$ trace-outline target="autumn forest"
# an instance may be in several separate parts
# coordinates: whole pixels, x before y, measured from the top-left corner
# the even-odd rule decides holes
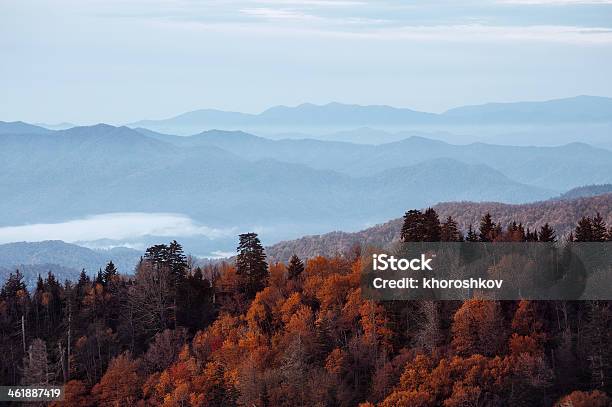
[[[6,385],[65,384],[65,400],[56,405],[77,406],[358,406],[363,407],[424,406],[610,406],[612,402],[612,306],[604,301],[493,301],[474,299],[463,301],[395,301],[377,302],[363,299],[360,291],[361,247],[357,245],[339,256],[300,258],[294,255],[287,263],[268,263],[265,250],[255,233],[240,234],[236,260],[197,266],[176,241],[149,247],[132,276],[119,274],[112,261],[92,279],[84,270],[77,281],[58,281],[52,273],[39,277],[36,289],[28,291],[19,270],[12,274],[0,291],[0,383]],[[482,215],[480,223],[462,230],[451,216],[441,219],[432,209],[407,211],[400,237],[403,241],[543,242],[612,240],[612,229],[597,212],[581,218],[571,234],[560,235],[548,224],[532,230],[516,222],[500,224],[488,213]]]

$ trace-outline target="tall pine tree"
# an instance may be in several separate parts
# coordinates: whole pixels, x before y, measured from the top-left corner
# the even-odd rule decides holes
[[[555,242],[557,239],[554,229],[547,223],[545,223],[541,228],[538,235],[538,240],[542,242]]]
[[[415,210],[410,210],[405,213],[403,225],[401,231],[401,240],[404,242],[410,242],[423,241],[426,232],[425,229],[425,219],[423,214],[421,211],[414,209]]]
[[[300,258],[297,255],[293,254],[290,259],[289,262],[287,269],[288,279],[292,280],[298,278],[304,270],[304,265]]]
[[[263,289],[267,285],[269,273],[266,261],[266,256],[262,245],[256,233],[247,233],[239,235],[239,244],[237,248],[238,254],[236,258],[236,272],[242,279],[242,290],[247,297],[251,299],[255,297],[256,293]]]
[[[112,281],[114,277],[118,275],[118,272],[113,262],[109,260],[109,262],[106,266],[102,274],[102,279],[104,284],[106,285]]]
[[[441,228],[441,241],[454,242],[462,241],[463,237],[460,232],[457,225],[456,220],[455,222],[450,215],[446,220],[446,221],[442,223]]]
[[[480,230],[479,237],[480,241],[485,242],[491,242],[494,240],[496,232],[496,224],[492,220],[490,213],[486,213],[481,219],[480,226]]]
[[[579,221],[576,227],[574,235],[574,241],[579,242],[588,242],[592,241],[593,237],[592,223],[589,217],[583,216]]]
[[[477,242],[479,241],[479,237],[477,233],[474,230],[471,224],[470,224],[468,228],[468,231],[466,237],[466,241],[471,242]]]
[[[607,235],[606,224],[600,213],[598,212],[595,217],[591,221],[591,231],[592,235],[591,238],[593,242],[602,242],[606,241]]]
[[[424,224],[424,230],[425,232],[422,240],[428,242],[439,242],[441,239],[441,226],[439,218],[437,212],[432,208],[427,208],[423,216]]]

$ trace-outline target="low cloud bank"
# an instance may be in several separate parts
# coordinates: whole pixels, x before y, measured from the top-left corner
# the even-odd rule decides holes
[[[0,227],[0,244],[21,241],[28,241],[32,242],[50,240],[61,240],[70,243],[105,239],[116,240],[128,240],[146,236],[156,236],[174,238],[199,236],[214,239],[224,238],[235,234],[234,228],[222,229],[212,228],[198,223],[187,216],[181,214],[165,213],[111,213],[91,216],[59,223],[50,223]]]

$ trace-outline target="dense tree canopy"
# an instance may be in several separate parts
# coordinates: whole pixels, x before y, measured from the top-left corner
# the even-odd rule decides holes
[[[486,301],[478,298],[465,301],[402,301],[380,302],[363,299],[360,287],[362,257],[351,254],[329,257],[291,258],[288,263],[266,263],[265,252],[256,234],[241,234],[235,264],[220,262],[202,267],[190,266],[178,242],[150,247],[132,276],[119,275],[111,262],[94,280],[84,271],[76,282],[58,282],[52,274],[40,278],[34,291],[28,292],[19,272],[12,274],[0,291],[0,381],[4,384],[66,384],[66,406],[120,405],[187,406],[463,406],[609,406],[612,387],[612,306],[606,301]],[[556,232],[547,224],[533,232],[517,222],[503,224],[485,213],[478,229],[460,230],[452,217],[441,221],[434,210],[407,211],[401,237],[406,241],[529,241],[555,242]],[[576,240],[596,236],[608,227],[597,216],[582,219],[575,229]]]

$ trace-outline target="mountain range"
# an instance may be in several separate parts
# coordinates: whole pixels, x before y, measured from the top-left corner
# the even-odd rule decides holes
[[[557,147],[514,147],[483,144],[458,145],[417,137],[378,146],[316,140],[270,140],[242,132],[208,131],[190,137],[172,136],[146,130],[101,124],[58,131],[3,131],[0,136],[0,182],[6,195],[0,202],[0,226],[67,221],[97,214],[123,212],[165,212],[184,214],[209,227],[247,229],[265,225],[270,235],[270,241],[333,228],[352,230],[382,221],[410,207],[419,207],[449,200],[479,200],[518,203],[553,197],[570,188],[586,184],[612,182],[612,152],[578,143]]]
[[[187,138],[147,134],[127,128],[100,124],[47,133],[6,134],[0,135],[0,179],[5,195],[0,204],[0,225],[17,225],[25,223],[58,222],[94,214],[118,212],[168,212],[185,214],[209,226],[291,224],[330,225],[350,228],[384,219],[408,206],[420,206],[445,200],[466,199],[520,202],[554,196],[558,189],[520,183],[487,164],[491,159],[472,160],[482,149],[486,155],[496,150],[499,157],[510,156],[512,149],[474,145],[464,156],[454,154],[462,148],[415,137],[401,144],[378,147],[310,140],[294,141],[270,141],[243,133],[210,132]],[[605,182],[606,166],[602,163],[611,153],[580,145],[565,147],[572,156],[587,155],[591,157],[584,165],[592,180]],[[543,178],[559,171],[553,152],[538,164]],[[535,151],[522,162],[536,162],[541,150]],[[380,148],[376,155],[368,148]],[[430,152],[434,146],[440,153]],[[575,183],[584,184],[579,177]]]
[[[39,228],[60,230],[64,222],[74,223],[92,216],[132,213],[178,216],[182,223],[181,230],[171,226],[115,240],[102,236],[78,236],[70,240],[94,247],[110,247],[126,244],[137,248],[159,239],[184,238],[189,250],[202,257],[232,250],[235,233],[258,230],[266,243],[337,229],[353,231],[384,221],[411,207],[423,207],[446,201],[495,201],[518,204],[557,197],[569,189],[585,185],[612,183],[612,151],[580,142],[551,146],[514,146],[477,142],[460,144],[422,136],[453,138],[453,134],[442,131],[403,130],[394,134],[366,127],[351,131],[328,133],[328,139],[301,138],[294,130],[290,139],[265,138],[240,130],[205,130],[189,136],[172,135],[145,128],[101,124],[54,130],[21,122],[0,122],[0,183],[3,195],[0,201],[0,243],[9,242],[26,228],[30,238]],[[486,105],[453,109],[440,115],[390,107],[331,104],[271,108],[259,115],[213,111],[195,112],[181,116],[180,121],[206,127],[217,119],[240,126],[255,123],[270,125],[274,123],[320,125],[347,123],[352,126],[381,123],[438,122],[504,123],[504,117],[530,123],[560,120],[575,126],[610,126],[610,99],[585,96],[554,101]],[[375,143],[349,143],[353,134],[374,135],[394,141]],[[51,232],[45,239],[63,238]],[[131,227],[123,223],[121,230]]]
[[[384,105],[370,105],[366,106],[333,102],[323,105],[304,103],[294,107],[284,106],[272,107],[258,114],[252,114],[211,109],[204,109],[188,112],[168,119],[158,120],[144,120],[132,123],[130,127],[147,127],[155,125],[166,125],[189,126],[202,124],[206,127],[213,125],[234,125],[239,127],[251,124],[267,125],[288,124],[297,125],[306,123],[310,125],[348,124],[358,126],[393,124],[480,122],[501,123],[518,123],[583,122],[610,122],[612,118],[612,98],[582,95],[574,97],[537,102],[490,103],[477,105],[457,107],[439,114],[418,111],[406,108],[400,108]]]
[[[269,131],[276,129],[290,129],[294,131],[301,129],[344,129],[360,127],[405,128],[409,126],[435,126],[552,125],[579,123],[600,123],[608,124],[612,123],[612,98],[583,95],[574,97],[535,102],[492,103],[454,108],[441,113],[432,113],[381,105],[365,106],[333,102],[323,105],[305,103],[294,107],[284,106],[272,107],[258,114],[253,114],[207,109],[196,110],[165,119],[155,120],[143,120],[131,123],[128,127],[142,127],[157,131],[183,135],[195,133],[214,128],[230,130]]]
[[[612,151],[596,148],[583,143],[575,143],[554,147],[521,147],[494,145],[483,143],[472,143],[465,145],[456,145],[416,136],[410,137],[400,141],[378,145],[368,145],[309,139],[294,139],[272,140],[239,131],[206,131],[189,137],[165,135],[140,128],[136,130],[146,135],[177,146],[191,148],[213,146],[226,150],[251,161],[274,159],[301,164],[320,170],[331,170],[354,176],[363,176],[403,166],[408,166],[436,159],[449,158],[466,163],[486,165],[521,183],[530,184],[546,189],[564,191],[577,186],[592,183],[604,183],[612,180]]]

